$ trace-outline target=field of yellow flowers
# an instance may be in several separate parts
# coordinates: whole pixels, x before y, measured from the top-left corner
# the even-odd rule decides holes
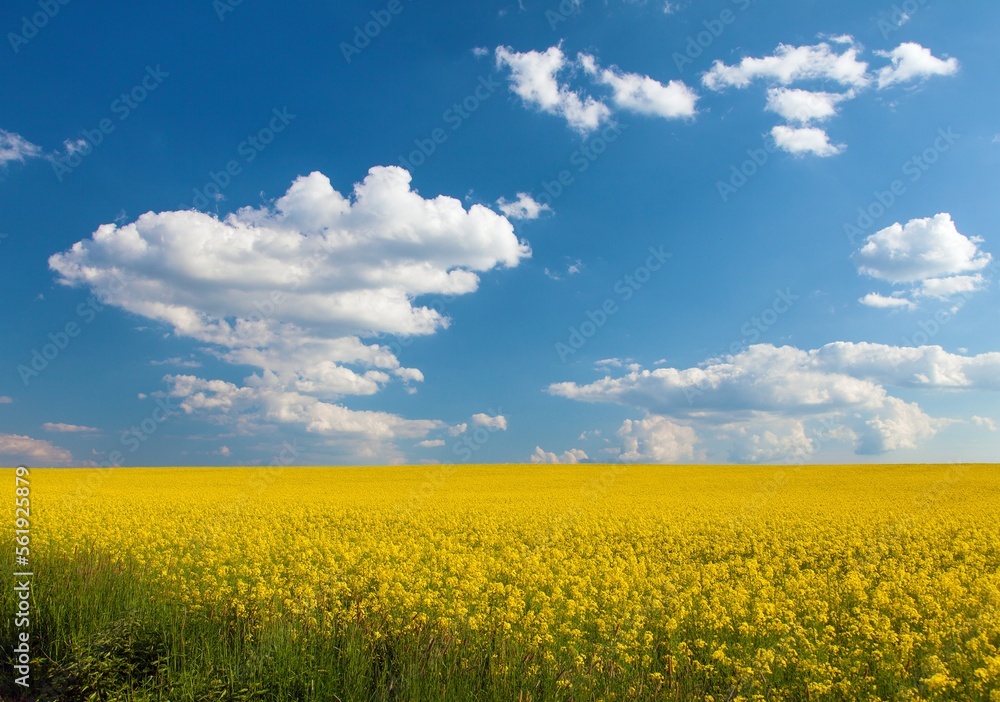
[[[51,699],[164,699],[729,700],[1000,700],[1000,465],[770,466],[502,465],[344,468],[208,468],[33,470],[33,552],[39,560],[34,587],[46,656],[39,668],[56,683]]]

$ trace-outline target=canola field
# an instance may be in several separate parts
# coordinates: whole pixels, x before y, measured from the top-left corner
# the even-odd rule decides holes
[[[595,700],[1000,700],[1000,465],[787,466],[501,465],[341,468],[189,468],[32,471],[32,553],[37,563],[35,597],[45,655],[38,665],[52,699]]]

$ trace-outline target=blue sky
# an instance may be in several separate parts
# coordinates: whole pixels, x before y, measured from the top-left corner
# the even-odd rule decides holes
[[[1000,457],[999,202],[1000,98],[996,89],[1000,8],[993,3],[751,1],[455,3],[448,7],[404,0],[286,5],[255,0],[127,4],[16,0],[1,13],[0,83],[0,289],[6,302],[0,322],[0,463],[43,465],[365,464],[443,462],[747,462],[996,461]]]

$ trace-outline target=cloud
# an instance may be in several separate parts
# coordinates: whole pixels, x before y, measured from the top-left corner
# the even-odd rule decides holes
[[[624,73],[616,67],[601,69],[593,56],[580,53],[578,60],[584,71],[594,79],[597,84],[608,86],[613,90],[612,100],[617,107],[627,111],[649,116],[656,116],[669,119],[693,117],[696,113],[696,102],[699,96],[682,81],[672,80],[665,85],[648,76],[632,73]]]
[[[617,358],[600,359],[594,363],[594,367],[599,370],[605,371],[610,368],[625,368],[630,371],[638,371],[642,369],[641,365],[630,358],[623,359]]]
[[[975,292],[986,284],[982,274],[974,273],[987,267],[992,259],[991,254],[980,251],[981,238],[960,234],[949,213],[940,213],[932,217],[911,220],[904,225],[897,222],[869,236],[852,256],[859,274],[898,285],[907,285],[905,292],[896,291],[891,299],[904,299],[898,295],[947,299],[957,295]],[[883,296],[874,293],[861,299],[864,304],[875,302],[875,306],[889,306]],[[902,307],[903,303],[890,303]]]
[[[743,426],[747,436],[760,435],[755,451],[790,445],[806,448],[797,431],[787,431],[788,420],[810,421],[814,433],[819,419],[845,428],[840,435],[853,437],[857,453],[875,453],[914,446],[934,434],[943,422],[925,415],[918,405],[891,396],[885,387],[963,390],[1000,390],[1000,352],[966,356],[948,353],[938,346],[900,347],[877,344],[837,342],[810,351],[787,346],[753,345],[741,352],[686,369],[668,368],[634,371],[617,378],[607,377],[582,386],[572,382],[554,383],[547,388],[550,394],[584,402],[611,403],[642,410],[651,415],[733,433]],[[761,432],[760,422],[777,422],[787,429],[772,439]],[[740,456],[752,455],[753,443],[736,451]]]
[[[772,128],[771,133],[776,145],[783,150],[794,155],[813,154],[822,157],[832,156],[841,153],[845,148],[844,144],[837,145],[831,144],[825,131],[815,127],[808,127],[796,128],[783,125],[779,125]]]
[[[914,403],[907,403],[895,397],[887,397],[885,406],[865,422],[867,429],[861,436],[856,453],[863,455],[874,455],[896,450],[917,448],[922,441],[935,435],[939,427],[946,423],[929,417]]]
[[[853,36],[848,34],[843,34],[841,35],[820,35],[820,38],[825,38],[834,43],[854,46],[855,42]]]
[[[575,464],[588,459],[587,453],[579,449],[571,449],[560,454],[544,451],[540,446],[536,446],[535,450],[530,458],[532,463],[559,464]]]
[[[642,420],[625,420],[617,433],[623,443],[623,450],[619,458],[626,462],[673,463],[695,459],[694,447],[698,440],[695,432],[691,427],[677,424],[662,416],[653,416]]]
[[[862,305],[878,308],[900,309],[903,308],[910,309],[917,306],[912,300],[899,296],[895,293],[891,296],[884,296],[875,292],[864,295],[859,301]]]
[[[544,270],[544,274],[552,280],[563,280],[566,276],[570,276],[578,274],[584,269],[584,263],[579,259],[570,259],[567,261],[565,273],[545,267]]]
[[[317,172],[298,178],[274,207],[244,208],[222,220],[196,211],[147,213],[125,227],[105,223],[90,237],[48,260],[65,285],[85,285],[105,293],[112,305],[173,326],[176,333],[206,342],[244,348],[241,331],[256,339],[271,339],[278,326],[283,334],[295,329],[299,337],[314,333],[322,340],[380,333],[428,334],[447,325],[447,320],[434,310],[413,305],[415,298],[426,294],[457,295],[475,292],[479,280],[476,272],[517,265],[531,250],[515,236],[509,220],[478,204],[466,211],[457,199],[441,196],[426,200],[410,188],[410,175],[404,168],[375,166],[349,199],[333,189],[328,178]],[[116,271],[129,280],[126,289],[120,291]]]
[[[437,439],[433,440],[425,440],[418,442],[418,446],[426,448],[433,448],[440,447],[445,445],[445,441],[441,439]]]
[[[717,59],[711,69],[702,78],[703,85],[712,90],[721,90],[727,87],[745,88],[758,79],[775,82],[784,85],[803,80],[830,80],[845,86],[860,88],[866,86],[870,80],[867,71],[868,63],[858,60],[858,49],[850,44],[840,53],[825,42],[810,46],[794,46],[779,44],[772,55],[758,58],[744,57],[739,64],[729,66]]]
[[[497,204],[501,212],[510,219],[525,220],[533,220],[538,218],[544,212],[552,212],[552,208],[548,204],[538,203],[530,194],[523,192],[517,192],[517,200],[513,201],[508,201],[503,198],[497,199]]]
[[[34,439],[28,436],[13,434],[0,434],[0,456],[10,457],[13,464],[24,464],[40,466],[68,466],[74,462],[70,452],[47,441]]]
[[[9,404],[13,403],[13,399],[11,397],[7,396],[0,396],[0,404]]]
[[[910,220],[905,226],[897,222],[869,236],[853,257],[860,273],[877,279],[895,283],[920,281],[972,271],[980,270],[989,264],[992,255],[979,251],[978,245],[983,240],[976,238],[971,239],[958,232],[949,213],[941,213],[932,217]]]
[[[42,428],[46,431],[64,433],[92,433],[100,431],[92,427],[61,423],[53,423],[47,422],[42,425]]]
[[[593,131],[610,118],[611,110],[603,103],[589,96],[585,97],[558,82],[556,75],[569,65],[559,46],[553,46],[544,51],[515,52],[510,47],[498,46],[495,52],[497,68],[510,70],[510,89],[528,105],[547,113],[560,116],[574,129],[583,134]]]
[[[559,75],[582,69],[595,86],[610,88],[612,102],[617,109],[638,114],[672,119],[693,117],[696,113],[697,93],[682,81],[674,80],[664,84],[646,75],[624,72],[615,67],[601,68],[593,55],[579,53],[575,62],[567,59],[559,46],[550,47],[544,51],[515,52],[510,47],[500,46],[495,51],[497,68],[509,70],[509,88],[528,105],[544,112],[564,118],[571,127],[585,135],[595,130],[612,118],[612,109],[602,101],[573,89],[566,82],[560,82]]]
[[[508,426],[506,418],[502,415],[497,415],[493,416],[482,413],[478,413],[471,416],[473,424],[495,430],[506,431]]]
[[[890,52],[879,51],[875,54],[891,59],[891,66],[882,67],[877,73],[878,88],[883,89],[893,85],[926,78],[937,75],[946,76],[956,74],[959,68],[959,61],[953,57],[943,60],[933,56],[930,50],[916,43],[908,42],[901,44]]]
[[[771,134],[779,147],[791,153],[830,156],[843,152],[844,145],[831,144],[825,131],[810,125],[827,120],[836,115],[839,103],[853,99],[868,86],[875,84],[879,89],[933,75],[950,75],[958,70],[958,62],[954,59],[942,60],[934,57],[929,50],[917,44],[905,43],[890,52],[876,52],[877,56],[890,57],[892,64],[873,73],[868,72],[868,63],[859,59],[861,49],[850,35],[841,35],[814,45],[801,46],[779,45],[771,55],[760,57],[745,57],[732,66],[716,59],[711,69],[702,76],[702,84],[710,90],[719,91],[729,87],[746,88],[756,81],[769,82],[766,109],[783,117],[789,124],[774,127]],[[789,88],[791,84],[801,81],[834,83],[847,91],[835,92]]]
[[[989,352],[973,356],[951,353],[936,345],[916,347],[894,346],[864,342],[833,342],[809,353],[817,366],[826,372],[843,373],[884,385],[907,388],[963,390],[1000,390],[1000,352]]]
[[[854,96],[853,92],[843,93],[814,92],[806,90],[782,88],[770,88],[768,92],[766,109],[779,115],[788,121],[804,124],[814,121],[823,121],[837,114],[837,106],[840,102],[850,99]]]
[[[980,273],[975,275],[959,275],[942,278],[928,279],[922,282],[916,293],[921,296],[945,300],[958,295],[963,295],[981,290],[985,285],[986,281]]]
[[[179,357],[172,357],[162,360],[151,360],[150,365],[156,366],[169,365],[173,366],[194,368],[201,367],[202,363],[193,359],[183,359]]]
[[[12,161],[23,162],[27,159],[37,157],[41,155],[41,149],[36,145],[29,142],[18,134],[0,129],[0,166],[3,166]]]
[[[738,426],[733,436],[732,460],[745,463],[793,463],[806,461],[815,452],[815,444],[806,434],[805,423],[796,419],[779,420],[763,422],[756,425]]]
[[[62,284],[89,288],[108,304],[172,327],[174,334],[207,344],[208,352],[224,362],[258,369],[240,385],[184,375],[166,376],[169,397],[183,398],[185,411],[203,413],[220,422],[228,411],[236,424],[293,423],[317,434],[389,440],[394,437],[418,437],[441,424],[434,420],[409,420],[381,412],[354,412],[334,401],[347,395],[374,395],[389,382],[421,382],[420,370],[403,367],[389,348],[361,340],[378,334],[426,335],[448,326],[449,320],[434,309],[418,304],[421,295],[465,295],[477,290],[480,272],[516,266],[531,254],[528,245],[518,240],[508,219],[479,204],[465,209],[460,201],[444,195],[426,199],[410,188],[411,175],[402,167],[373,167],[348,197],[338,192],[321,172],[297,178],[284,196],[269,206],[243,208],[223,219],[196,211],[148,212],[128,225],[104,224],[91,237],[48,259]]]
[[[187,414],[204,414],[220,423],[232,424],[245,433],[254,433],[260,424],[289,424],[303,427],[307,433],[358,441],[387,442],[397,438],[422,438],[431,430],[444,428],[444,423],[436,420],[409,420],[390,413],[375,411],[354,411],[340,404],[326,402],[309,395],[291,390],[272,373],[266,372],[261,376],[251,376],[243,386],[220,380],[208,380],[189,375],[171,375],[164,378],[169,386],[167,396],[176,400],[181,410]]]
[[[998,428],[997,422],[991,418],[980,416],[973,416],[971,419],[975,425],[986,429],[991,432],[996,432]]]
[[[468,427],[468,423],[462,423],[455,425],[448,428],[447,431],[450,436],[456,436],[460,435],[466,431]]]

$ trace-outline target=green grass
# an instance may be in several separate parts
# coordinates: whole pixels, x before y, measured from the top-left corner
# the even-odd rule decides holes
[[[311,632],[298,625],[280,622],[261,627],[254,622],[208,612],[191,614],[164,600],[132,569],[114,565],[98,554],[79,554],[73,561],[36,561],[34,599],[32,606],[32,685],[28,692],[13,682],[11,645],[3,647],[0,698],[5,701],[40,700],[137,701],[300,700],[385,701],[452,700],[489,701],[566,699],[558,691],[559,671],[543,669],[533,674],[527,669],[537,662],[532,656],[505,649],[502,639],[475,634],[478,644],[473,651],[468,645],[473,632],[444,639],[428,634],[393,640],[375,633],[370,620],[352,624],[330,635]],[[11,642],[15,635],[12,618],[4,618],[0,627],[2,641]],[[3,587],[0,604],[8,613],[16,606],[11,587]],[[513,661],[510,672],[499,674],[497,660]]]

